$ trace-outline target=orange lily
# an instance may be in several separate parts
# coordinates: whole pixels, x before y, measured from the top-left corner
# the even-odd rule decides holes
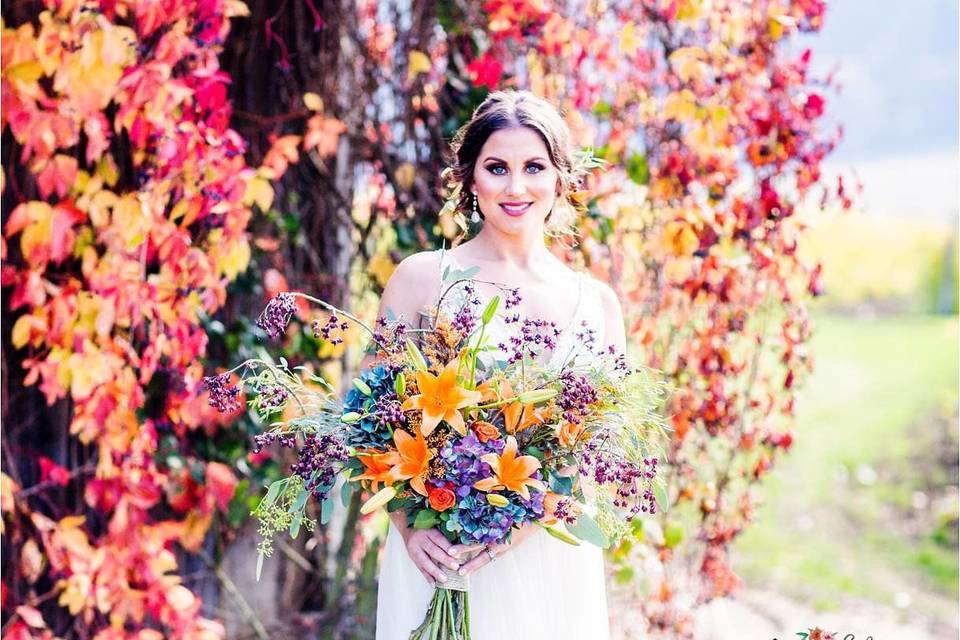
[[[513,434],[544,422],[548,415],[547,407],[536,408],[534,404],[525,404],[515,401],[501,408],[507,433]],[[504,398],[511,398],[517,396],[508,381],[504,380],[501,384],[501,390]]]
[[[558,440],[561,445],[567,447],[572,448],[584,433],[585,429],[585,425],[573,423],[565,420],[558,432]]]
[[[389,481],[409,480],[411,488],[418,493],[424,496],[428,495],[425,485],[425,481],[431,455],[425,439],[422,434],[418,432],[415,437],[400,429],[395,429],[394,434],[394,441],[397,448],[396,457],[391,460],[392,467],[388,473]]]
[[[477,481],[473,486],[478,490],[487,492],[504,488],[514,491],[526,499],[530,498],[528,486],[545,492],[546,488],[542,481],[529,477],[541,467],[540,461],[535,457],[527,455],[517,456],[518,444],[514,436],[508,436],[504,450],[502,454],[490,453],[484,455],[480,458],[490,466],[494,476]]]
[[[382,452],[373,449],[362,453],[358,452],[357,457],[364,466],[364,473],[351,479],[357,481],[369,481],[370,488],[375,491],[380,483],[389,484],[391,480],[390,472],[393,466],[399,462],[399,455],[396,451]]]
[[[481,397],[481,392],[466,389],[457,385],[456,377],[460,359],[455,359],[448,363],[439,376],[435,376],[428,371],[417,371],[415,377],[420,394],[408,398],[401,407],[402,410],[418,409],[422,410],[421,431],[424,437],[428,436],[441,421],[445,421],[461,435],[466,435],[466,426],[459,410],[465,407],[477,404]]]

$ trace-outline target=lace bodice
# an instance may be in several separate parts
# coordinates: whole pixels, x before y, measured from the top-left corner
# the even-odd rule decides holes
[[[592,331],[594,349],[603,348],[605,321],[602,302],[593,279],[583,273],[578,273],[577,302],[572,319],[556,339],[556,345],[546,362],[546,367],[559,371],[572,359],[575,366],[592,357],[589,338]],[[447,293],[443,292],[449,285],[444,285],[435,303],[443,296],[441,312],[451,317],[469,301],[465,282],[453,286]],[[518,324],[507,324],[501,311],[488,326],[490,344],[495,345],[506,342],[520,330]],[[448,251],[439,250],[440,260],[440,280],[447,266],[455,270],[465,270]],[[479,305],[475,305],[475,312],[479,316],[489,300],[479,291],[474,297],[480,299]],[[487,358],[504,358],[505,354],[500,351],[494,351]],[[486,354],[481,354],[482,361]]]

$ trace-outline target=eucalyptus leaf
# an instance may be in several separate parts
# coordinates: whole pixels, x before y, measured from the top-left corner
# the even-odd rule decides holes
[[[571,525],[567,525],[568,531],[581,539],[596,545],[602,548],[606,548],[610,545],[607,537],[593,518],[588,513],[582,513],[578,516],[576,524]]]
[[[669,510],[669,499],[666,486],[663,482],[655,482],[653,488],[654,493],[659,510],[665,513]]]
[[[321,516],[320,521],[321,525],[325,525],[329,522],[333,512],[334,502],[332,495],[328,494],[323,501],[321,507]]]

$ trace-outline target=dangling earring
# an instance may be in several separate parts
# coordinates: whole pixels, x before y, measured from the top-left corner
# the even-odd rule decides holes
[[[478,199],[476,194],[474,193],[472,210],[471,221],[475,224],[480,222],[480,217],[478,209]]]

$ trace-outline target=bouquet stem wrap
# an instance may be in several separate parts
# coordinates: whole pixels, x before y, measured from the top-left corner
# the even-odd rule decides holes
[[[422,624],[410,634],[410,640],[470,640],[469,593],[469,577],[459,575],[458,571],[443,567],[443,571],[447,578],[446,582],[438,583]],[[465,558],[461,564],[465,564],[479,554],[473,554]]]

